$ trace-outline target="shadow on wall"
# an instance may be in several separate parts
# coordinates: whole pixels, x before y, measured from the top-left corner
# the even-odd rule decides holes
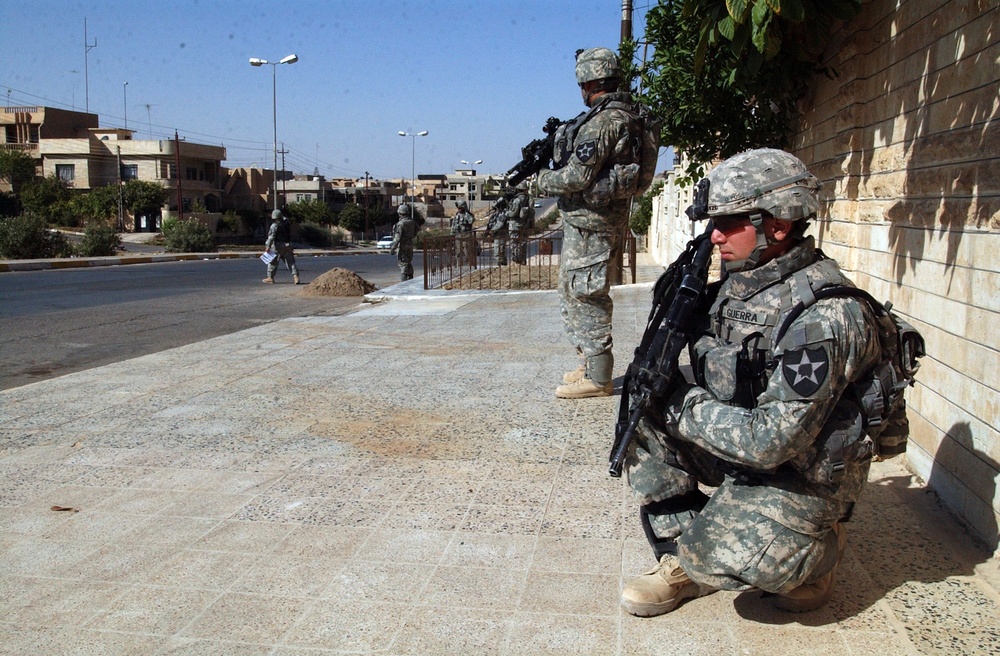
[[[924,257],[930,240],[936,237],[947,241],[946,265],[953,275],[957,259],[964,232],[990,229],[990,219],[1000,208],[996,193],[1000,186],[1000,107],[996,102],[996,45],[1000,20],[1000,7],[994,6],[971,20],[974,2],[962,2],[970,6],[967,12],[956,11],[952,3],[926,3],[926,16],[918,17],[911,12],[893,12],[881,20],[869,36],[873,42],[890,44],[888,55],[882,60],[894,63],[887,69],[873,73],[882,81],[871,105],[878,108],[880,122],[852,134],[852,151],[861,154],[860,175],[869,189],[877,190],[883,183],[875,178],[887,166],[872,161],[885,143],[896,144],[906,165],[901,187],[891,182],[885,183],[895,188],[896,202],[885,212],[890,225],[890,248],[895,255],[896,281],[901,284],[907,269]],[[942,35],[923,50],[914,50],[915,39],[893,38],[910,26],[897,24],[902,20],[919,20],[931,32]],[[922,78],[899,85],[899,81],[910,79],[904,72],[912,69],[919,60]],[[891,134],[901,122],[903,135]],[[850,196],[857,199],[857,189],[853,189]]]
[[[984,540],[989,551],[996,551],[1000,544],[999,527],[990,506],[996,494],[998,473],[1000,464],[976,447],[970,426],[962,421],[952,426],[944,436],[934,456],[934,462],[927,482],[950,506],[959,510],[964,517],[983,517],[977,524],[977,532],[982,531],[977,539]]]

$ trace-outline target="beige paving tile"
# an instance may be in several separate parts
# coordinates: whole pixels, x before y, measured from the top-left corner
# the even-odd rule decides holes
[[[538,613],[518,612],[513,619],[512,626],[506,645],[505,653],[529,656],[550,654],[554,656],[568,654],[601,656],[617,653],[618,631],[616,618],[597,618]]]
[[[190,623],[218,597],[218,593],[214,591],[138,586],[134,586],[116,599],[104,610],[86,622],[85,626],[89,629],[168,635],[172,635]]]
[[[276,643],[299,619],[308,602],[304,599],[287,597],[264,596],[235,593],[227,593],[217,600],[196,619],[179,633],[184,637],[263,643]]]
[[[693,621],[679,620],[672,614],[656,618],[636,618],[622,612],[620,653],[624,656],[717,656],[724,654],[758,655],[763,656],[789,653],[789,643],[779,646],[772,646],[773,651],[767,652],[748,651],[744,644],[736,642],[729,626],[720,622]]]
[[[120,514],[125,515],[142,515],[153,516],[162,514],[165,509],[173,505],[180,499],[184,498],[188,494],[182,491],[170,490],[138,489],[100,488],[114,492],[93,509],[95,512]]]
[[[63,579],[0,576],[0,617],[5,622],[20,626],[57,627],[82,625],[90,618],[109,606],[112,601],[126,592],[128,587],[120,584]]]
[[[403,563],[390,560],[383,562],[351,560],[333,574],[331,584],[323,591],[322,596],[342,600],[360,600],[377,602],[412,603],[418,599],[434,571],[432,567],[419,563]]]
[[[194,543],[193,548],[203,550],[211,550],[252,553],[259,554],[269,552],[296,527],[290,525],[260,522],[253,522],[230,520],[217,525],[214,529]]]
[[[195,588],[222,591],[230,587],[236,579],[264,556],[257,554],[220,551],[207,551],[186,549],[172,552],[164,560],[161,566],[147,576],[143,582],[150,585],[184,588]]]
[[[221,519],[226,518],[235,513],[254,498],[251,494],[223,494],[203,490],[193,492],[186,492],[177,497],[163,508],[161,514],[168,516],[214,518]]]
[[[249,566],[230,587],[230,591],[284,597],[295,597],[310,598],[317,597],[343,569],[345,561],[330,557],[320,558],[303,558],[284,555],[268,554]]]
[[[598,616],[616,616],[618,611],[619,597],[618,577],[605,575],[531,571],[528,576],[527,583],[518,605],[519,610],[543,613],[553,613]]]
[[[98,656],[134,656],[138,654],[155,654],[166,641],[165,637],[136,634],[129,634],[73,628],[54,627],[45,629],[31,627],[30,629],[15,629],[3,636],[6,640],[0,640],[0,654],[16,656]]]
[[[460,526],[462,532],[489,533],[525,535],[537,535],[544,516],[544,506],[502,506],[474,504],[469,510],[467,516]]]
[[[441,561],[442,566],[479,566],[485,568],[498,567],[504,569],[528,569],[535,551],[537,538],[533,535],[508,535],[496,533],[477,533],[461,531],[451,542]]]
[[[410,614],[389,649],[389,653],[410,656],[423,656],[431,654],[468,654],[497,655],[502,654],[514,613],[491,610],[434,607],[436,608],[419,608]]]
[[[555,571],[586,574],[603,574],[618,577],[622,560],[622,543],[618,540],[571,538],[540,536],[532,563],[532,569],[547,571]]]
[[[78,562],[71,570],[71,575],[75,578],[96,581],[106,581],[126,583],[141,583],[146,581],[162,567],[169,557],[177,551],[169,545],[149,544],[113,543],[104,546]]]
[[[317,648],[356,653],[385,652],[389,648],[407,617],[409,606],[401,604],[379,603],[356,601],[347,604],[331,599],[318,602],[307,612],[305,617],[287,634],[282,642],[287,646]]]
[[[421,599],[421,603],[436,607],[505,610],[515,609],[525,587],[528,573],[524,570],[474,567],[438,567],[434,572]]]
[[[355,556],[358,550],[375,531],[375,529],[354,527],[298,525],[274,547],[272,554],[305,557],[320,557],[349,559]]]
[[[102,543],[78,541],[59,541],[48,539],[33,539],[29,536],[8,536],[0,535],[0,572],[13,576],[61,577],[69,573],[76,577],[77,564],[85,561],[102,548]]]
[[[387,561],[409,563],[438,564],[455,536],[454,531],[441,531],[385,528],[373,531],[357,551],[356,558],[369,561]]]
[[[540,529],[541,535],[549,537],[557,537],[603,539],[621,539],[623,528],[622,514],[617,506],[588,506],[568,505],[552,502],[547,507],[544,520]]]
[[[157,655],[170,656],[267,656],[272,654],[272,644],[249,644],[227,641],[195,639],[172,636],[163,645]]]

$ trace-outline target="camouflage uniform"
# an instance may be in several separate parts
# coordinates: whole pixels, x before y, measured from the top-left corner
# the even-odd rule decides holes
[[[507,222],[507,228],[510,240],[511,261],[518,264],[526,264],[525,236],[524,232],[528,225],[529,212],[531,212],[530,199],[525,192],[519,191],[512,201],[504,214]]]
[[[793,222],[815,215],[817,182],[797,159],[780,151],[761,149],[733,157],[710,174],[709,216],[745,216],[757,229],[757,246],[746,260],[726,262],[727,274],[690,350],[696,385],[677,380],[666,403],[642,421],[624,463],[644,528],[657,557],[674,552],[685,575],[705,589],[745,590],[753,587],[783,596],[832,572],[843,548],[835,524],[848,518],[866,482],[872,452],[860,409],[847,389],[865,376],[881,357],[877,331],[867,303],[841,296],[812,303],[814,291],[832,285],[851,285],[834,262],[815,249],[814,238],[791,232],[792,248],[757,265],[764,250],[772,244],[752,217],[761,213]],[[800,299],[808,305],[775,345],[773,332]],[[718,488],[710,498],[699,490],[699,483]]]
[[[458,211],[451,219],[450,233],[454,236],[456,244],[456,256],[463,265],[474,265],[476,248],[473,231],[475,217],[469,212],[467,203],[459,200],[456,204]]]
[[[286,216],[285,218],[279,209],[272,212],[272,221],[265,244],[265,251],[274,251],[276,256],[267,266],[267,277],[264,282],[273,282],[279,263],[282,259],[291,273],[296,284],[299,282],[299,273],[295,261],[293,248],[290,242],[291,226]]]
[[[641,128],[636,119],[636,110],[629,93],[607,92],[595,100],[590,110],[559,127],[555,136],[553,159],[556,170],[543,169],[538,173],[537,184],[542,191],[559,196],[558,205],[562,218],[564,237],[560,258],[559,286],[563,324],[570,341],[586,358],[586,377],[601,385],[610,384],[613,369],[612,340],[613,303],[608,292],[617,274],[610,270],[610,263],[620,259],[620,238],[627,223],[629,200],[616,195],[617,173],[624,167],[637,167],[637,139],[641,140]],[[581,81],[580,60],[589,53],[606,49],[591,49],[578,59],[577,78]]]
[[[499,266],[505,266],[507,261],[508,224],[505,210],[497,210],[495,209],[488,219],[486,228],[488,235],[494,236],[494,252]]]
[[[401,274],[401,281],[406,281],[413,278],[413,271],[412,262],[414,250],[414,241],[418,228],[417,223],[411,218],[409,205],[405,204],[399,206],[398,213],[400,217],[393,230],[393,238],[390,248],[390,253],[397,255],[398,264]]]

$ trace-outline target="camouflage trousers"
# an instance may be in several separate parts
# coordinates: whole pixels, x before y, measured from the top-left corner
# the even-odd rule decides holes
[[[837,540],[830,527],[847,513],[845,504],[807,492],[801,485],[785,484],[777,475],[767,482],[753,481],[724,474],[725,464],[698,446],[676,439],[651,421],[643,420],[630,446],[625,465],[629,484],[642,510],[640,514],[655,551],[657,541],[674,541],[681,566],[693,581],[724,590],[744,590],[755,588],[774,593],[785,593],[830,571],[838,557]],[[699,484],[717,488],[708,500],[698,492]]]
[[[413,251],[413,246],[400,245],[397,254],[397,261],[401,276],[401,281],[406,281],[412,279],[414,274],[412,265]]]
[[[611,254],[611,236],[608,232],[584,230],[564,223],[564,237],[560,259],[559,283],[560,309],[564,329],[572,345],[587,358],[611,353],[612,348],[612,325],[613,303],[609,293],[608,260]]]
[[[267,265],[267,277],[273,279],[277,271],[279,263],[282,259],[293,276],[299,275],[295,261],[293,247],[289,245],[281,246],[275,244],[276,257]]]

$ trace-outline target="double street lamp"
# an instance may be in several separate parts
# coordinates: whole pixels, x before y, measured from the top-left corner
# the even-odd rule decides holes
[[[429,135],[428,131],[423,131],[413,134],[403,131],[399,131],[398,135],[402,137],[412,137],[411,169],[411,201],[415,202],[416,198],[415,197],[415,140],[417,136],[421,137]]]
[[[276,118],[276,66],[282,64],[293,64],[299,60],[296,54],[291,54],[276,62],[270,62],[266,60],[257,58],[250,58],[249,62],[251,66],[258,67],[265,65],[272,65],[272,94],[274,143],[273,150],[274,179],[273,183],[274,205],[274,209],[278,209],[278,190],[277,181],[278,177],[277,160],[277,141]]]

